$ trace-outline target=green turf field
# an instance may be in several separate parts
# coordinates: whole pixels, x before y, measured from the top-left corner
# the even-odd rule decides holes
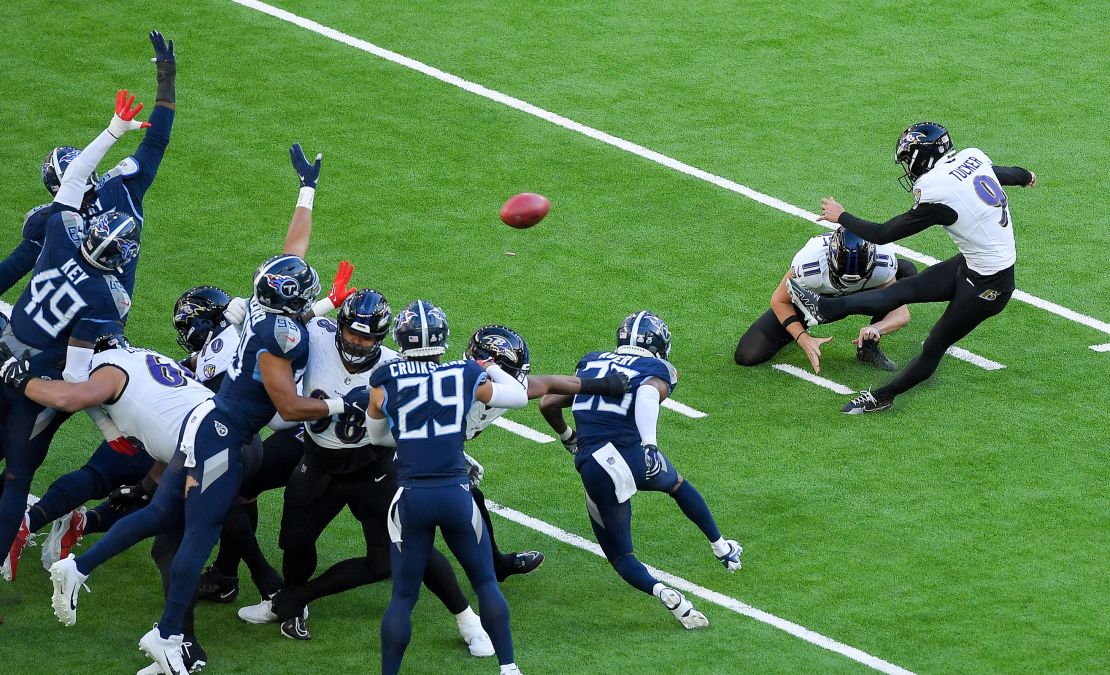
[[[737,338],[762,311],[793,255],[819,226],[226,0],[179,3],[8,0],[0,6],[0,121],[5,147],[0,164],[0,245],[15,247],[23,213],[47,199],[37,172],[42,156],[56,144],[86,145],[109,120],[115,87],[130,86],[152,107],[155,80],[146,33],[155,26],[177,42],[178,108],[171,147],[145,203],[147,223],[129,333],[134,341],[176,355],[169,313],[182,290],[203,282],[245,295],[256,263],[279,250],[298,190],[286,150],[294,140],[325,154],[309,260],[328,278],[341,258],[354,261],[356,283],[381,289],[396,308],[420,296],[444,306],[454,331],[450,355],[460,355],[470,331],[486,322],[506,322],[528,337],[537,373],[569,372],[582,353],[611,345],[617,323],[632,310],[650,306],[670,322],[680,383],[674,398],[709,414],[700,420],[662,412],[660,445],[707,498],[724,533],[745,545],[744,570],[727,576],[698,532],[664,496],[636,497],[634,531],[641,560],[914,672],[1110,672],[1110,505],[1107,498],[1110,356],[1087,348],[1110,340],[1104,333],[1017,301],[959,344],[1007,367],[992,373],[953,358],[887,414],[848,419],[837,412],[845,397],[770,368],[739,369],[731,360]],[[861,216],[883,220],[910,205],[891,160],[898,133],[909,123],[930,118],[948,125],[958,146],[981,146],[997,162],[1036,170],[1037,189],[1009,191],[1019,248],[1018,288],[1103,321],[1110,320],[1110,280],[1099,260],[1108,246],[1101,174],[1109,162],[1104,6],[1098,3],[894,3],[662,2],[350,2],[277,0],[282,8],[808,209],[830,194]],[[686,634],[656,601],[627,587],[600,558],[498,518],[498,537],[504,549],[539,548],[549,557],[540,571],[506,582],[519,664],[526,673],[865,672],[861,664],[695,597],[712,626]],[[75,627],[63,628],[50,613],[50,581],[29,548],[16,584],[0,584],[0,673],[130,673],[146,664],[135,643],[162,611],[157,575],[143,546],[95,572]],[[309,644],[282,639],[274,626],[246,626],[229,606],[201,606],[197,624],[214,673],[374,672],[379,667],[378,627],[390,590],[382,584],[313,604]],[[576,534],[591,536],[578,477],[563,449],[493,429],[469,449],[487,468],[484,489],[492,499]],[[408,672],[495,672],[495,661],[469,658],[447,613],[426,593],[416,611]],[[851,343],[862,322],[852,319],[816,332],[836,337],[824,350],[822,375],[855,389],[886,379],[855,361]],[[40,495],[53,478],[80,465],[99,439],[83,418],[64,427],[33,488]],[[551,216],[531,231],[510,230],[495,218],[502,200],[521,190],[544,193],[554,202]],[[912,323],[882,345],[899,364],[912,359],[942,306],[914,306]],[[345,514],[321,541],[321,567],[362,550],[360,529]],[[280,495],[263,497],[260,538],[275,560]],[[956,250],[946,235],[934,229],[902,243],[941,260]],[[139,139],[136,133],[117,144],[102,168],[129,154]],[[800,350],[790,346],[774,362],[809,367]],[[535,406],[511,418],[546,432]],[[244,569],[241,605],[256,601]]]

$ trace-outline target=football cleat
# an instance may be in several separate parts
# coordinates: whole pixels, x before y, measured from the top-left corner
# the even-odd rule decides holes
[[[5,580],[10,582],[15,580],[22,552],[31,540],[31,533],[29,527],[29,514],[25,512],[21,521],[20,526],[14,538],[9,552],[0,568],[0,572]]]
[[[868,390],[862,392],[856,397],[842,407],[842,413],[852,415],[876,412],[888,409],[892,406],[893,399],[887,399],[877,398]]]
[[[658,596],[661,602],[686,629],[695,629],[708,627],[708,620],[703,614],[694,609],[692,604],[682,594],[675,590],[668,587],[662,589]]]
[[[502,582],[510,576],[530,573],[541,566],[545,558],[543,553],[539,551],[527,551],[525,552],[503,554],[495,570],[498,582]]]
[[[209,566],[202,573],[198,586],[197,596],[199,600],[221,603],[229,603],[237,599],[239,592],[239,580],[237,576],[226,576],[221,573],[213,566]]]
[[[60,518],[55,520],[43,546],[41,561],[45,569],[49,570],[51,565],[58,561],[67,557],[83,536],[87,521],[86,508],[82,506]]]
[[[71,553],[65,558],[51,565],[49,572],[53,586],[52,605],[56,617],[66,626],[71,626],[76,623],[78,598],[79,592],[83,586],[88,590],[84,583],[88,577],[78,571],[74,557]]]
[[[857,347],[857,359],[862,362],[868,364],[885,371],[893,371],[897,370],[897,364],[883,353],[880,348],[877,340],[864,340],[861,347]]]
[[[802,313],[806,326],[811,328],[824,322],[824,317],[820,309],[821,296],[802,286],[794,279],[788,279],[788,291],[794,306]]]
[[[204,649],[199,644],[194,636],[183,637],[181,649],[182,659],[183,663],[190,673],[200,672],[207,664],[207,655]]]
[[[279,620],[278,616],[272,611],[272,601],[268,599],[264,599],[259,604],[239,608],[237,613],[240,619],[247,623],[256,624],[260,624],[273,623]]]
[[[472,656],[479,657],[486,657],[493,656],[495,652],[492,642],[482,625],[479,617],[471,612],[469,619],[459,619],[458,625],[461,636],[466,643]]]
[[[522,673],[518,666],[514,663],[512,664],[502,665],[500,671],[499,675],[522,675]]]
[[[179,634],[166,638],[162,638],[156,626],[142,636],[139,642],[140,650],[153,660],[160,670],[156,671],[167,675],[184,675],[189,672],[184,663],[182,657],[183,635]]]
[[[294,617],[281,623],[280,627],[280,631],[282,635],[288,638],[296,640],[311,640],[312,636],[307,629],[306,623],[304,617]]]
[[[734,540],[727,540],[726,542],[730,549],[728,553],[716,556],[718,560],[722,563],[728,572],[734,572],[742,568],[741,557],[744,548]]]

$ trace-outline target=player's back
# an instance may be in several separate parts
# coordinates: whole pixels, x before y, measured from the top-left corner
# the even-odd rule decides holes
[[[115,366],[127,374],[127,380],[120,396],[113,402],[104,406],[115,423],[125,435],[138,437],[150,455],[159,461],[169,462],[176,448],[181,427],[189,412],[215,395],[172,359],[152,351],[132,348],[107,349],[95,355],[90,366],[93,371],[103,366]]]
[[[944,158],[914,183],[915,203],[941,203],[953,209],[958,215],[958,221],[944,228],[957,245],[971,269],[981,274],[992,274],[1012,266],[1016,260],[1016,249],[1007,196],[994,173],[992,161],[984,152],[976,148],[967,148]]]
[[[487,377],[477,362],[466,360],[438,364],[430,361],[394,360],[379,367],[372,375],[370,385],[384,388],[386,398],[383,408],[397,444],[396,467],[399,485],[405,486],[416,481],[423,485],[434,486],[467,481],[467,466],[463,453],[465,416],[475,401],[476,389]]]
[[[581,463],[595,450],[610,442],[619,448],[640,445],[640,436],[635,421],[635,406],[638,387],[650,378],[657,378],[666,384],[670,393],[677,383],[677,372],[668,361],[649,355],[647,351],[636,347],[619,347],[616,352],[592,352],[584,356],[577,365],[576,376],[584,378],[602,378],[612,371],[622,373],[630,380],[631,390],[621,398],[613,398],[596,395],[575,395],[572,410],[579,439],[579,450],[575,463]]]

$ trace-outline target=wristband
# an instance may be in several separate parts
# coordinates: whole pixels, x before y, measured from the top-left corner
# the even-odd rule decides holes
[[[796,314],[793,314],[781,322],[781,327],[785,330],[793,323],[801,323],[801,321]]]
[[[324,400],[328,407],[329,415],[339,415],[344,412],[346,405],[345,401],[341,398],[329,398]]]
[[[311,311],[314,317],[322,317],[335,310],[336,308],[334,304],[329,297],[325,297],[312,304]]]
[[[309,210],[313,209],[314,196],[315,192],[315,188],[311,187],[302,187],[300,190],[298,199],[296,205],[299,208],[305,208]]]

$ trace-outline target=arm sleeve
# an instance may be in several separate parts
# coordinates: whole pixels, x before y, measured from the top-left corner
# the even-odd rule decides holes
[[[638,387],[636,391],[635,404],[635,418],[637,429],[640,435],[641,443],[645,445],[657,445],[657,426],[660,404],[660,397],[659,390],[654,386],[645,384]]]
[[[390,431],[389,424],[385,418],[377,419],[371,417],[367,417],[367,421],[368,439],[371,444],[384,447],[396,447],[396,442]]]
[[[861,219],[847,212],[843,213],[839,219],[839,223],[852,233],[874,244],[886,244],[905,238],[922,231],[935,224],[950,225],[956,222],[958,215],[951,207],[940,203],[923,202],[908,211],[893,218],[882,224]]]
[[[132,156],[139,166],[139,172],[126,180],[125,184],[134,199],[141,200],[153,182],[169,142],[175,114],[174,110],[165,106],[157,105],[148,120],[151,125],[146,131],[144,138]]]
[[[994,172],[1000,183],[1004,186],[1027,186],[1032,180],[1032,174],[1028,170],[1021,167],[993,166]]]
[[[93,350],[88,348],[73,346],[68,346],[65,365],[65,369],[62,374],[65,382],[83,382],[88,380],[90,367],[93,356]]]
[[[511,384],[494,381],[489,382],[492,390],[490,399],[487,403],[490,407],[511,409],[525,407],[528,402],[527,391],[518,381],[503,373],[507,377],[511,380]]]
[[[86,412],[93,421],[104,436],[106,440],[111,441],[121,437],[123,433],[114,423],[105,411],[100,406],[96,406],[86,409]]]
[[[106,128],[89,145],[84,148],[76,159],[70,164],[63,177],[61,186],[53,201],[57,204],[61,204],[76,209],[80,207],[83,201],[87,185],[87,180],[108,151],[117,140]]]
[[[32,270],[42,248],[41,242],[25,239],[0,263],[0,293],[6,292],[28,272]]]

